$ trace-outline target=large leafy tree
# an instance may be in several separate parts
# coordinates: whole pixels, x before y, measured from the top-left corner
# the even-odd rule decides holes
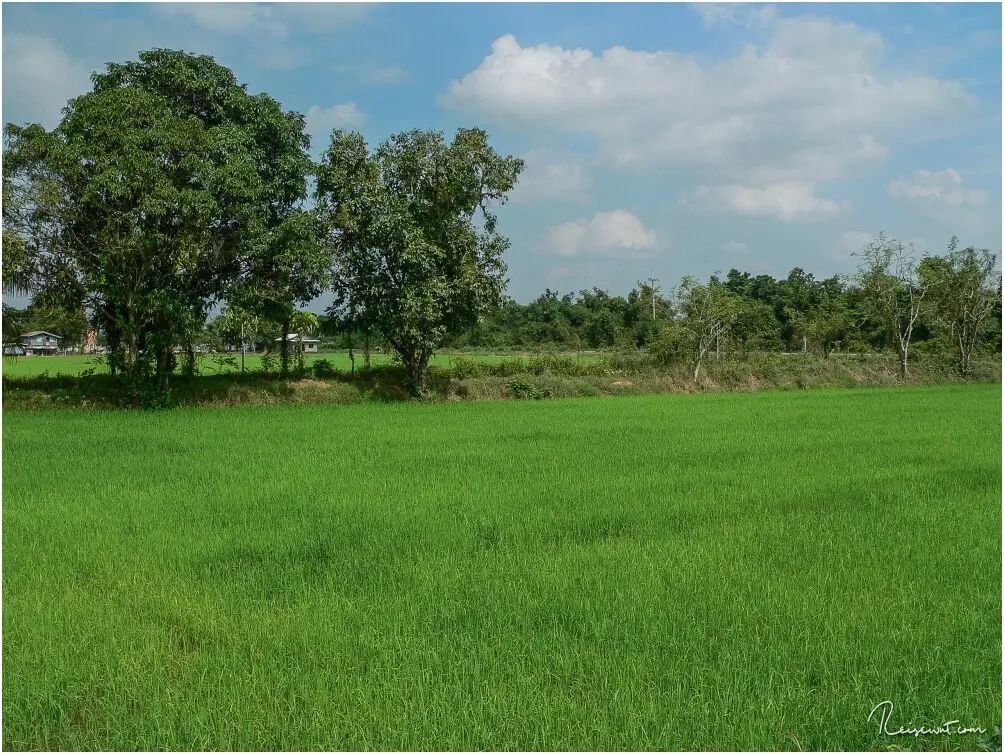
[[[758,350],[776,350],[780,340],[780,326],[772,307],[763,302],[733,294],[736,302],[734,316],[731,320],[728,331],[729,340],[737,346],[741,356],[745,361],[751,352]]]
[[[953,343],[958,369],[963,376],[970,374],[972,354],[994,325],[993,314],[998,303],[999,277],[997,256],[989,250],[970,247],[958,249],[958,238],[952,238],[946,256],[935,256],[924,259],[919,266],[919,274],[929,290],[928,301],[935,325],[950,336]]]
[[[29,220],[17,229],[33,231],[20,236],[40,259],[43,294],[66,305],[84,305],[107,336],[114,366],[139,375],[150,360],[164,382],[173,367],[172,347],[202,329],[208,310],[238,281],[251,279],[255,258],[273,253],[272,232],[286,221],[306,195],[306,176],[310,169],[303,117],[285,111],[267,95],[250,95],[230,71],[209,58],[166,49],[140,53],[140,61],[109,65],[104,73],[93,75],[93,90],[69,102],[60,125],[50,133],[38,126],[11,129],[5,154],[5,185],[20,186]]]
[[[349,319],[356,327],[377,327],[399,356],[419,391],[424,389],[430,355],[445,340],[473,326],[490,307],[499,303],[505,284],[503,255],[510,242],[498,232],[492,203],[504,203],[524,166],[522,160],[498,154],[488,143],[487,133],[479,129],[460,129],[449,145],[441,132],[414,130],[389,137],[372,155],[360,134],[335,131],[318,168],[316,202],[318,215],[324,227],[324,241],[332,254],[334,302],[329,314]]]

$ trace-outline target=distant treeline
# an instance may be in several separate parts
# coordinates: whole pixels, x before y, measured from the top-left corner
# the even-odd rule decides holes
[[[527,305],[509,298],[485,315],[480,323],[456,337],[443,342],[442,347],[486,349],[651,349],[666,346],[668,332],[689,316],[684,310],[693,302],[695,291],[717,294],[717,308],[727,321],[715,339],[716,353],[743,355],[750,351],[808,351],[827,356],[831,351],[870,352],[898,348],[888,322],[868,299],[867,288],[852,278],[836,276],[820,280],[796,266],[784,279],[732,269],[725,276],[713,275],[704,287],[687,280],[680,288],[664,291],[641,282],[625,296],[613,295],[599,288],[561,294],[549,289]],[[937,306],[937,291],[931,291],[912,328],[912,343],[921,351],[936,349],[949,352],[955,348],[953,326],[944,315],[945,306]],[[995,291],[986,291],[992,310],[982,325],[976,345],[979,350],[1001,352],[1001,293],[999,279]],[[337,319],[321,316],[321,330],[329,346],[342,348],[363,343],[364,332],[339,332]],[[928,267],[940,257],[928,258]]]
[[[861,285],[839,275],[820,280],[797,266],[783,279],[731,269],[725,276],[712,275],[705,289],[718,290],[723,304],[732,304],[731,324],[717,337],[717,354],[743,355],[750,351],[802,351],[828,355],[832,350],[857,353],[896,349],[888,325],[876,316]],[[527,305],[506,297],[500,305],[491,309],[477,325],[439,343],[441,348],[496,350],[554,350],[653,349],[665,344],[668,327],[683,317],[679,289],[664,291],[641,282],[625,296],[613,295],[599,288],[561,294],[549,289]],[[86,315],[43,306],[10,311],[29,329],[45,330],[60,336],[67,347],[83,344],[88,326]],[[951,327],[944,328],[933,304],[921,309],[912,333],[913,346],[923,352],[938,349],[950,352],[953,348]],[[316,318],[322,349],[364,349],[368,335],[360,329],[348,328],[340,318],[322,314]],[[992,296],[993,304],[977,345],[981,350],[1000,353],[1002,324],[1000,285]],[[226,328],[227,317],[219,316],[207,323],[200,344],[218,351],[241,344]],[[255,332],[245,332],[247,344],[259,351],[273,348],[282,328],[264,321]],[[390,348],[379,332],[369,333],[369,345],[373,350]]]

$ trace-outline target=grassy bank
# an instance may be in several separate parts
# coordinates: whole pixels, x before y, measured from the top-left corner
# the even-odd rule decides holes
[[[962,381],[949,364],[929,358],[915,360],[906,379],[901,377],[896,359],[888,355],[815,357],[798,355],[760,354],[745,360],[709,361],[695,382],[690,364],[659,366],[640,355],[592,354],[569,355],[526,355],[521,357],[441,355],[431,368],[426,401],[563,398],[615,395],[808,389],[1001,382],[1000,359],[976,361],[973,375]],[[3,374],[4,411],[141,407],[301,404],[345,404],[372,401],[413,401],[404,371],[388,360],[376,361],[373,369],[350,372],[347,356],[325,355],[309,359],[304,375],[284,381],[259,371],[206,373],[193,377],[173,376],[170,397],[128,388],[106,374]]]
[[[999,725],[1001,704],[1001,394],[998,386],[952,386],[881,391],[828,391],[446,405],[317,406],[195,411],[10,414],[3,419],[3,748],[203,750],[450,749],[593,750],[980,749],[979,736],[883,737],[866,716],[883,699],[896,703],[893,725]]]

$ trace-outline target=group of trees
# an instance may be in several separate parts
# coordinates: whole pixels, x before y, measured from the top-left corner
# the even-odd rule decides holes
[[[471,324],[497,300],[504,285],[502,254],[509,243],[497,231],[491,205],[505,200],[523,166],[521,160],[496,154],[480,129],[460,130],[450,145],[439,132],[412,131],[393,136],[371,153],[360,135],[335,132],[320,164],[312,163],[303,115],[286,111],[267,94],[251,95],[229,70],[207,57],[154,49],[92,77],[93,90],[68,102],[60,124],[50,132],[38,125],[8,126],[4,133],[3,192],[4,289],[34,294],[34,306],[83,313],[107,342],[112,371],[131,379],[154,378],[166,388],[179,344],[187,353],[189,370],[210,311],[223,306],[228,323],[274,322],[281,334],[283,374],[288,370],[287,334],[293,330],[299,308],[327,289],[336,294],[332,315],[344,326],[376,331],[397,350],[420,389],[432,347]],[[317,178],[312,198],[307,190],[310,177]]]
[[[953,348],[960,371],[968,373],[973,353],[984,344],[1000,348],[1000,281],[995,254],[951,243],[946,254],[918,259],[908,247],[882,236],[861,252],[859,275],[818,281],[797,267],[783,280],[733,270],[704,284],[687,277],[668,295],[642,283],[623,298],[598,289],[562,296],[549,290],[525,307],[504,296],[506,237],[499,232],[494,207],[505,202],[524,166],[522,160],[496,153],[481,129],[460,129],[449,143],[439,131],[399,132],[371,150],[360,134],[335,130],[318,163],[311,160],[303,115],[286,111],[267,94],[251,95],[231,71],[207,57],[154,49],[93,76],[93,89],[68,103],[58,127],[8,126],[3,137],[3,290],[33,294],[33,305],[23,313],[4,308],[4,340],[20,325],[52,330],[74,344],[88,325],[101,333],[113,373],[166,386],[181,347],[184,368],[194,372],[196,347],[210,337],[222,343],[281,343],[280,373],[289,373],[289,333],[315,331],[368,351],[378,341],[398,354],[417,390],[423,389],[431,353],[440,346],[645,348],[666,362],[687,357],[694,362],[696,379],[706,358],[768,350],[896,349],[905,374],[913,341],[941,341]],[[300,310],[324,291],[333,295],[333,304],[320,320]]]
[[[714,274],[706,284],[688,276],[668,296],[642,282],[625,297],[613,296],[599,289],[561,296],[550,289],[527,306],[508,300],[450,345],[484,347],[645,348],[667,361],[686,359],[694,363],[696,379],[702,363],[711,355],[745,358],[753,351],[816,350],[826,357],[835,349],[858,352],[891,349],[899,354],[901,371],[906,374],[911,343],[921,341],[928,347],[953,351],[961,373],[969,373],[973,353],[980,347],[1000,350],[1001,316],[1001,285],[996,255],[985,249],[959,249],[957,239],[952,239],[945,254],[918,257],[911,248],[882,235],[858,254],[860,265],[856,275],[819,280],[798,267],[782,280],[732,269],[724,278]]]

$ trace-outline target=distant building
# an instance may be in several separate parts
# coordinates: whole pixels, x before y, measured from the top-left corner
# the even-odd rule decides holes
[[[291,333],[287,335],[287,341],[291,343],[303,343],[303,351],[307,353],[317,353],[320,340],[315,338],[307,337],[302,337],[296,333]],[[273,339],[275,343],[282,343],[282,337]]]
[[[25,355],[53,355],[58,353],[60,337],[54,334],[43,331],[33,331],[22,335],[21,341]]]

